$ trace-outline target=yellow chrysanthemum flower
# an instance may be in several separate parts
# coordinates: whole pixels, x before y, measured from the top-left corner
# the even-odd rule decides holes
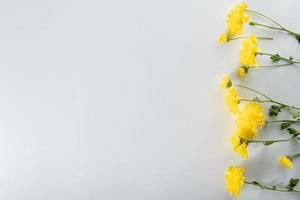
[[[230,37],[236,36],[242,34],[244,31],[244,26],[243,28],[244,23],[250,23],[251,20],[250,19],[249,15],[245,15],[245,11],[248,7],[248,4],[246,3],[242,3],[236,5],[232,8],[227,16],[227,35]]]
[[[220,83],[220,87],[224,89],[229,88],[232,86],[232,82],[229,76],[227,75],[223,75],[223,76]]]
[[[238,112],[239,108],[239,102],[241,98],[240,97],[238,94],[237,90],[233,87],[230,87],[226,95],[225,100],[226,104],[230,111],[231,112],[234,114],[236,114]]]
[[[240,138],[245,139],[251,139],[255,138],[259,129],[260,128],[265,125],[265,115],[263,111],[263,106],[260,104],[252,102],[246,104],[240,112],[238,112],[236,120],[237,132]]]
[[[291,161],[288,157],[284,156],[281,156],[279,159],[279,163],[284,167],[289,169],[293,168],[293,166],[292,159]]]
[[[243,186],[245,181],[244,172],[245,171],[243,167],[239,167],[231,166],[232,167],[228,167],[226,171],[226,188],[230,195],[234,197],[238,197],[240,196],[240,192]]]
[[[223,33],[219,35],[218,40],[218,44],[223,44],[227,42],[228,41],[228,37],[227,34]]]
[[[257,134],[258,130],[254,130],[249,128],[246,126],[241,126],[237,128],[236,133],[239,137],[246,140],[255,138]]]
[[[245,160],[249,158],[248,157],[247,144],[244,142],[236,148],[235,151],[237,153],[241,156],[241,158]]]
[[[244,40],[241,47],[240,56],[240,61],[243,66],[248,67],[254,66],[258,66],[258,61],[256,60],[256,56],[260,51],[259,47],[258,49],[258,44],[257,39],[255,35],[250,35],[249,37]]]
[[[242,78],[247,74],[248,70],[246,67],[240,67],[238,71],[238,74],[240,78]]]
[[[248,158],[247,143],[245,142],[241,143],[240,138],[237,134],[235,134],[231,137],[230,141],[231,140],[232,147],[235,152],[239,154],[242,158],[242,159],[246,160]]]

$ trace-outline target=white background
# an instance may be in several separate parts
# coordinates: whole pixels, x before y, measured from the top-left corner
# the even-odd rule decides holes
[[[260,145],[250,146],[249,159],[244,163],[231,149],[228,138],[234,130],[234,119],[223,103],[224,93],[218,89],[219,78],[224,73],[234,74],[238,63],[239,40],[220,47],[216,45],[217,35],[225,30],[225,17],[228,9],[238,1],[218,0],[156,0],[152,1],[130,0],[101,1],[57,0],[48,1],[28,0],[12,0],[0,2],[0,198],[6,200],[81,200],[86,199],[121,200],[172,200],[231,199],[225,189],[224,171],[228,165],[241,164],[246,167],[246,175],[250,180],[259,179],[271,184],[283,184],[294,175],[299,177],[300,162],[296,160],[294,170],[288,171],[278,166],[277,159],[279,155],[300,151],[296,144],[274,145],[267,148]],[[256,88],[283,102],[300,105],[299,84],[300,71],[297,67],[253,71],[243,80],[243,84]],[[292,29],[300,31],[299,18],[300,2],[295,0],[250,1],[250,8],[274,17]],[[275,41],[260,41],[260,47],[267,52],[278,53],[287,56],[292,55],[300,57],[300,45],[288,35],[260,29],[249,29],[261,36],[273,36]],[[273,193],[246,186],[241,193],[241,199],[296,199],[300,196]],[[285,137],[275,126],[273,131],[266,131],[262,138]]]

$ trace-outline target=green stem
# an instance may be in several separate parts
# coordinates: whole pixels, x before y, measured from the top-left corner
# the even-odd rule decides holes
[[[283,106],[283,107],[287,107],[291,108],[298,109],[298,108],[284,104],[273,100],[265,100],[253,99],[249,99],[243,98],[239,100],[242,101],[254,102],[263,103],[272,103]]]
[[[266,103],[264,102],[272,103],[283,106],[284,107],[292,108],[293,109],[300,110],[300,108],[298,107],[288,105],[274,100],[268,96],[258,91],[248,87],[242,85],[234,84],[234,86],[246,89],[256,93],[266,98],[268,100],[254,100],[253,98],[253,101],[257,102]],[[249,101],[249,99],[242,99],[245,101]]]
[[[273,120],[271,121],[266,121],[267,125],[269,123],[296,123],[300,122],[300,120]]]
[[[285,64],[271,65],[267,65],[255,66],[247,67],[248,69],[259,68],[264,68],[279,67],[293,65],[291,63],[287,63]]]
[[[253,102],[266,103],[272,103],[272,101],[270,100],[261,100],[251,99],[244,98],[240,99],[240,101]]]
[[[256,22],[252,21],[248,24],[254,26],[259,26],[271,29],[285,31],[285,29],[278,27],[271,26],[263,24]]]
[[[238,37],[233,37],[228,39],[228,41],[230,41],[235,40],[248,38],[250,36],[242,36]],[[256,38],[258,39],[265,40],[273,40],[273,38],[267,37],[261,37],[257,36]]]
[[[253,13],[262,17],[270,21],[279,27],[283,29],[286,29],[284,27],[273,19],[267,16],[263,15],[263,14],[256,11],[251,10],[247,9],[246,11],[251,12],[249,13]]]
[[[255,182],[247,181],[248,180],[244,181],[245,184],[252,185],[258,187],[259,187],[264,190],[274,191],[279,192],[288,192],[300,194],[300,191],[298,190],[292,189],[294,188],[289,188],[274,186],[268,186],[263,184],[256,181]]]
[[[295,137],[286,139],[270,140],[249,140],[241,139],[244,141],[248,143],[263,143],[269,145],[275,143],[285,142],[294,141],[300,140],[300,137]]]
[[[264,40],[273,40],[273,38],[269,37],[261,37],[260,36],[256,37],[257,39]]]
[[[300,157],[300,153],[298,153],[291,156],[287,156],[291,159],[289,160],[294,160],[295,158]]]
[[[256,93],[268,99],[268,100],[272,101],[273,100],[269,97],[258,91],[253,89],[246,86],[241,85],[237,84],[234,85],[234,86],[246,89]]]
[[[264,55],[272,57],[273,56],[277,56],[277,58],[279,58],[281,60],[288,62],[288,64],[299,64],[300,62],[300,61],[296,61],[295,62],[293,57],[293,60],[280,56],[277,54],[273,54],[261,52],[257,53],[260,55]],[[300,59],[295,59],[295,60],[299,60]]]
[[[254,26],[259,26],[275,30],[278,30],[286,32],[293,35],[298,35],[298,34],[289,30],[285,28],[271,26],[263,24],[257,22],[251,21],[249,24],[249,25]]]

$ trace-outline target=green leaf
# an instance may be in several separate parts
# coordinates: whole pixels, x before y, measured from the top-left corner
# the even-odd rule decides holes
[[[266,146],[270,145],[274,143],[274,141],[266,141],[262,143]]]
[[[277,61],[281,60],[281,58],[279,54],[274,54],[269,58],[274,62],[279,62]]]
[[[297,130],[293,128],[289,128],[286,130],[290,133],[289,134],[293,135],[297,133]]]
[[[258,185],[262,185],[260,183],[256,181],[252,181],[252,184],[260,186]]]
[[[281,126],[281,130],[287,129],[291,124],[292,123],[289,123],[285,122],[287,123],[282,123]]]
[[[300,42],[300,34],[296,34],[295,37],[297,40],[299,44]]]
[[[282,107],[281,106],[273,105],[269,108],[269,116],[277,116],[280,111],[281,113],[281,109]]]
[[[293,189],[296,185],[297,187],[297,183],[298,184],[300,179],[297,179],[291,178],[289,182],[288,187],[289,189]]]
[[[300,112],[292,108],[287,108],[287,109],[291,115],[292,115],[293,119],[300,119]]]
[[[287,128],[288,133],[292,135],[292,138],[297,137],[300,133],[300,131],[296,129],[289,127],[291,128]]]

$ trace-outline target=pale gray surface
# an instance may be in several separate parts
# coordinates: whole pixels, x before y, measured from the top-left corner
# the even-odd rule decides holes
[[[225,14],[236,1],[220,0],[198,1],[163,0],[145,1],[136,0],[96,1],[61,0],[43,1],[31,0],[25,1],[14,0],[0,2],[0,61],[1,65],[0,80],[0,198],[7,200],[81,200],[86,199],[121,200],[170,200],[231,199],[224,189],[224,171],[227,165],[242,163],[248,168],[247,176],[261,178],[267,182],[278,181],[284,176],[289,177],[299,169],[300,162],[295,163],[296,169],[289,171],[280,169],[276,162],[278,155],[292,151],[290,145],[251,148],[249,161],[243,163],[231,150],[228,138],[233,130],[233,119],[223,104],[223,93],[217,86],[221,74],[231,72],[238,62],[239,41],[220,47],[216,47],[216,36],[225,29]],[[252,72],[243,82],[264,91],[280,100],[297,104],[300,98],[298,91],[300,71],[296,69]],[[296,30],[300,30],[299,15],[300,1],[263,0],[250,2],[253,9],[260,10]],[[300,46],[286,34],[273,34],[277,39],[273,42],[261,42],[262,48],[271,51],[277,49],[285,55],[299,55]],[[299,197],[264,192],[248,187],[243,190],[241,199],[295,199]],[[273,32],[265,31],[259,35],[267,35]]]

